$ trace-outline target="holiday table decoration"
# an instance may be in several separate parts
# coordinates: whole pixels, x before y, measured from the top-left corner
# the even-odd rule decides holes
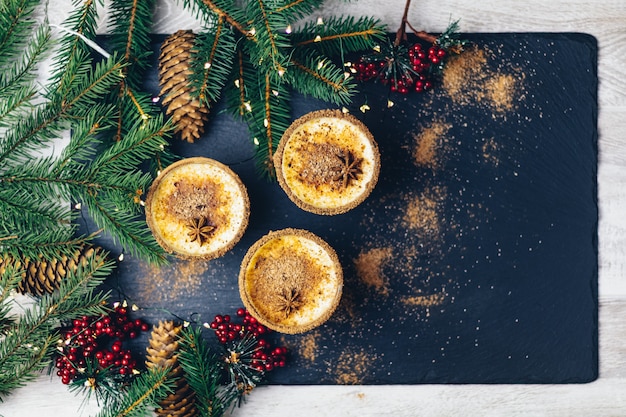
[[[280,335],[281,344],[290,348],[290,366],[275,370],[267,379],[275,384],[500,383],[561,383],[591,381],[597,376],[597,265],[595,172],[596,168],[596,42],[585,34],[557,34],[462,34],[472,43],[446,63],[439,86],[425,93],[400,94],[381,83],[367,83],[346,109],[366,125],[378,142],[381,158],[379,182],[366,201],[349,212],[334,216],[322,216],[304,211],[292,203],[278,184],[259,178],[253,160],[255,151],[246,146],[247,128],[216,107],[210,133],[193,144],[175,143],[176,152],[185,156],[200,154],[224,160],[240,177],[249,190],[251,210],[250,225],[239,243],[226,256],[210,262],[176,262],[158,269],[128,257],[115,274],[140,305],[164,306],[182,317],[192,311],[210,316],[237,306],[240,300],[236,277],[247,249],[269,231],[290,227],[310,230],[334,247],[345,272],[341,304],[327,322],[300,335]],[[293,120],[312,111],[330,108],[329,103],[294,94],[292,102]],[[149,75],[153,91],[158,91],[155,68]],[[241,146],[232,147],[232,137],[241,137]],[[158,50],[162,38],[156,38],[153,47]],[[153,321],[159,314],[148,313]]]
[[[50,363],[59,346],[66,359],[58,361],[61,383],[87,374],[86,387],[102,387],[100,365],[116,371],[121,383],[105,401],[101,416],[151,413],[180,385],[180,371],[205,415],[220,415],[262,382],[281,384],[544,383],[587,382],[597,378],[597,328],[596,73],[597,43],[584,34],[463,34],[464,42],[448,46],[443,40],[456,38],[456,26],[435,37],[419,32],[386,38],[374,19],[315,19],[297,30],[288,23],[311,15],[315,2],[277,3],[268,15],[264,2],[246,2],[245,10],[228,2],[204,0],[193,4],[199,18],[216,24],[193,38],[198,55],[187,92],[210,105],[210,128],[194,143],[172,140],[171,151],[180,157],[211,157],[231,167],[250,191],[250,227],[230,252],[212,261],[167,259],[143,220],[143,196],[155,175],[172,161],[167,147],[173,128],[159,113],[158,55],[165,36],[147,36],[151,2],[113,1],[113,36],[95,39],[96,2],[83,2],[58,31],[62,39],[45,95],[36,90],[32,71],[49,44],[50,30],[45,24],[38,28],[30,15],[38,2],[12,0],[3,5],[0,62],[5,69],[0,81],[0,187],[4,231],[0,236],[4,269],[0,284],[0,395],[2,399]],[[301,115],[331,107],[354,115],[376,136],[381,158],[379,181],[369,198],[348,213],[322,217],[294,206],[279,186],[258,176],[259,165],[271,175],[276,134]],[[250,311],[238,310],[239,324],[226,314],[241,305],[236,277],[247,249],[269,231],[288,227],[310,230],[334,247],[345,274],[341,302],[325,323],[302,334],[270,333]],[[113,340],[109,351],[99,353],[91,338],[98,321],[117,312],[108,306],[113,293],[141,312],[140,328],[175,318],[162,335],[151,353],[154,359],[179,348],[176,359],[140,370],[129,352],[142,352],[150,341],[128,328],[128,348]],[[92,241],[102,247],[68,270],[56,289],[36,297],[34,307],[16,320],[9,313],[9,304],[23,277],[23,260],[69,258]],[[371,49],[392,72],[378,79],[384,83],[354,84],[351,76]],[[71,144],[59,155],[32,159],[32,153],[71,127]],[[393,73],[397,57],[408,63],[415,94],[409,94],[407,80]],[[192,226],[192,238],[202,246],[212,228],[199,218]],[[302,303],[297,292],[286,291],[282,313],[290,316]],[[66,365],[79,353],[95,356],[77,368]],[[217,60],[209,54],[234,43],[238,46],[227,53]],[[437,78],[421,79],[427,66],[441,71]],[[63,323],[79,330],[75,336],[60,331]],[[169,404],[189,404],[185,394]],[[399,39],[391,55],[383,51]],[[227,113],[234,108],[245,123]]]

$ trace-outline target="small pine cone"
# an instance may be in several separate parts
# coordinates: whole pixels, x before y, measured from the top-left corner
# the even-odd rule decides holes
[[[166,38],[161,48],[159,59],[159,83],[161,87],[160,95],[164,97],[162,102],[166,109],[167,115],[171,115],[171,119],[175,126],[175,132],[179,132],[182,139],[191,142],[200,137],[204,131],[204,124],[208,121],[209,108],[191,95],[193,91],[189,84],[189,77],[191,73],[189,66],[190,57],[196,35],[190,30],[180,30]]]
[[[156,414],[161,417],[196,417],[199,413],[195,404],[195,395],[192,389],[188,385],[182,368],[178,362],[177,353],[179,348],[178,339],[178,335],[182,329],[182,326],[176,325],[171,321],[160,322],[153,329],[147,350],[146,362],[147,368],[158,367],[171,367],[168,378],[177,378],[175,390],[159,403],[160,408],[155,410]]]
[[[99,261],[104,261],[103,249],[90,246],[83,246],[75,252],[73,256],[69,257],[63,254],[60,259],[45,260],[41,254],[37,260],[32,260],[27,257],[20,258],[8,257],[0,258],[0,274],[2,274],[9,266],[22,271],[21,275],[22,279],[17,288],[18,293],[40,296],[54,292],[59,287],[69,271],[75,271],[79,266],[85,266],[93,257],[99,257]]]

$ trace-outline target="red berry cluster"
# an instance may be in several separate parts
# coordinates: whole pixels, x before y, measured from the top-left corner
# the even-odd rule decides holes
[[[388,53],[382,53],[375,56],[362,57],[354,65],[354,69],[357,79],[361,81],[379,80],[384,84],[390,84],[390,91],[406,94],[411,91],[422,92],[433,88],[432,75],[442,70],[447,51],[434,42],[427,50],[419,41],[408,48],[403,46],[394,48]]]
[[[237,317],[241,319],[241,323],[236,323],[232,321],[231,316],[227,315],[216,315],[214,319],[208,326],[214,330],[219,342],[224,345],[233,344],[247,337],[253,336],[257,342],[251,347],[251,359],[249,366],[258,371],[270,371],[277,367],[284,367],[286,363],[287,348],[281,346],[272,348],[270,343],[261,336],[270,333],[270,329],[260,323],[244,308],[237,309]]]
[[[136,366],[136,362],[133,358],[130,350],[122,348],[122,340],[135,338],[140,332],[149,330],[149,326],[140,319],[131,320],[125,307],[117,306],[110,314],[98,316],[84,316],[79,319],[74,319],[71,326],[62,331],[63,340],[56,362],[57,373],[63,384],[68,384],[80,377],[79,373],[84,373],[88,366],[88,362],[96,364],[96,371],[108,369],[122,376],[131,375]]]

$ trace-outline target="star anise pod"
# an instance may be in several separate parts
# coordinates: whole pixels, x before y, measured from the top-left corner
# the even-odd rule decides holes
[[[356,158],[354,154],[350,151],[342,152],[336,155],[339,160],[340,160],[342,165],[340,169],[333,179],[333,181],[337,181],[341,180],[342,188],[346,188],[350,181],[358,179],[358,177],[362,172],[361,166],[362,158]]]
[[[203,217],[194,218],[188,222],[187,227],[190,230],[188,234],[192,242],[196,241],[202,246],[206,242],[207,242],[215,228],[215,226],[209,224],[206,217],[202,216]]]
[[[281,294],[277,296],[276,305],[278,311],[283,313],[286,319],[294,312],[300,308],[304,304],[300,292],[294,288],[290,290],[284,290]]]

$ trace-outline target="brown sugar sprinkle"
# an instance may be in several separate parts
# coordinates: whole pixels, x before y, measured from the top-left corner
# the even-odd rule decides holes
[[[486,95],[497,111],[502,112],[513,109],[513,102],[518,81],[512,74],[495,74],[485,82]]]
[[[484,161],[489,163],[497,167],[499,164],[499,159],[497,156],[497,152],[499,147],[497,143],[494,138],[490,138],[485,140],[482,146],[483,157]]]
[[[189,261],[178,261],[169,265],[157,267],[155,266],[147,266],[141,270],[140,281],[138,283],[141,287],[139,292],[145,299],[151,303],[157,300],[163,301],[176,300],[183,296],[188,296],[195,293],[200,289],[203,275],[209,270],[209,261],[199,260],[191,260]]]
[[[500,114],[514,109],[515,100],[519,93],[521,82],[524,78],[524,74],[519,70],[514,69],[514,74],[501,72],[491,69],[488,63],[488,51],[475,46],[459,55],[451,58],[444,69],[442,83],[444,91],[448,94],[454,103],[464,105],[480,105],[487,106],[496,113]]]
[[[435,187],[426,190],[418,196],[410,197],[403,218],[406,227],[415,230],[424,235],[434,235],[439,233],[441,225],[441,221],[439,211],[439,205],[445,194],[443,188],[439,187]]]
[[[354,261],[357,273],[360,279],[367,285],[373,288],[382,295],[387,295],[389,291],[387,278],[384,276],[383,269],[385,263],[390,260],[393,254],[393,250],[390,246],[383,248],[374,248],[364,252],[361,252]]]
[[[445,136],[451,127],[450,124],[440,122],[436,122],[424,129],[418,134],[414,134],[415,143],[416,145],[413,154],[415,163],[419,166],[435,169],[440,165],[440,157],[441,151],[446,140]]]
[[[475,46],[467,50],[461,54],[453,57],[449,60],[444,69],[442,83],[444,89],[455,102],[469,102],[470,98],[467,93],[474,89],[477,80],[483,81],[486,76],[487,64],[487,56],[486,51]]]
[[[352,349],[348,349],[340,354],[333,366],[333,373],[336,373],[335,383],[343,385],[352,385],[361,384],[366,376],[370,373],[372,368],[377,360],[377,356],[374,354],[366,352],[361,348],[361,350],[354,352]]]
[[[317,357],[317,353],[319,349],[318,342],[321,335],[318,331],[311,331],[302,336],[297,345],[298,352],[300,357],[307,362],[314,363]]]
[[[281,248],[275,256],[269,256],[257,259],[253,275],[254,285],[250,285],[250,298],[254,300],[262,315],[274,322],[279,323],[288,318],[279,308],[275,308],[287,290],[290,293],[297,293],[301,303],[306,303],[307,297],[313,297],[317,283],[315,278],[322,280],[327,276],[327,272],[323,270],[305,255],[297,253],[287,248]]]
[[[420,295],[406,296],[401,298],[401,302],[405,305],[409,306],[430,307],[443,304],[446,296],[444,291],[436,293],[427,295]]]

